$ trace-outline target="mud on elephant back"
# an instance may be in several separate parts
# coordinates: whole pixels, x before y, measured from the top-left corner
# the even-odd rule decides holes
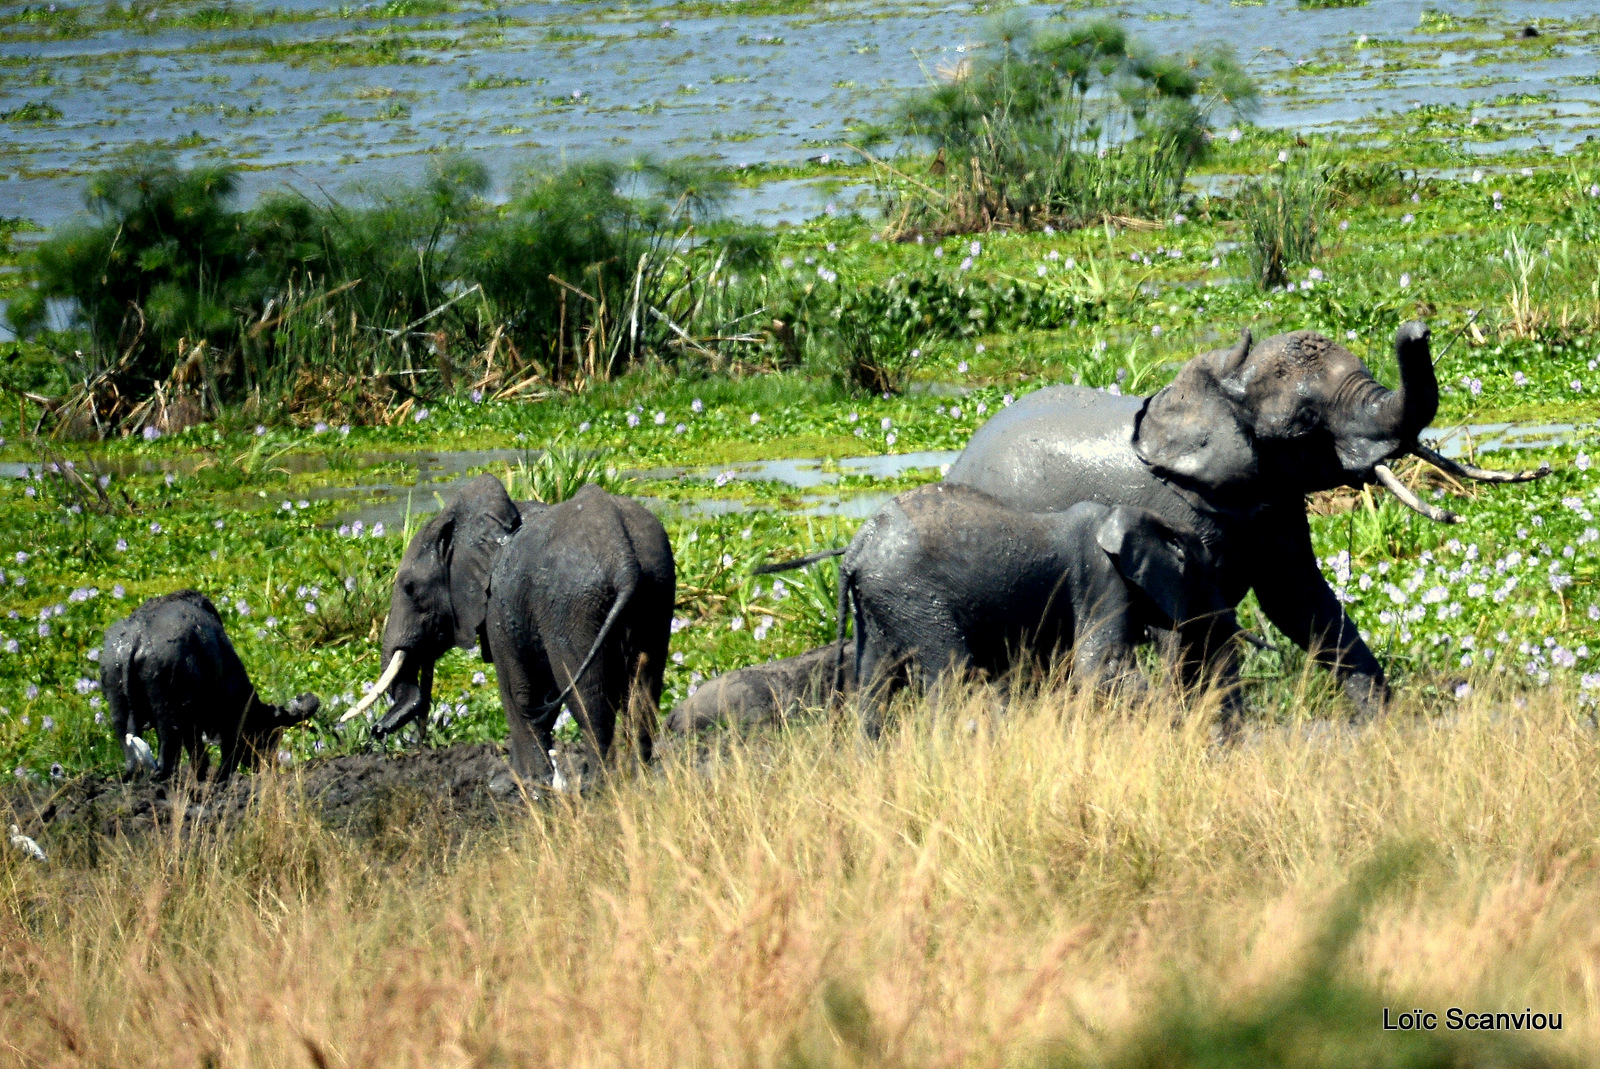
[[[1148,509],[1174,527],[1195,530],[1216,564],[1218,586],[1230,608],[1253,589],[1266,618],[1337,677],[1360,713],[1376,712],[1389,698],[1383,670],[1334,595],[1317,564],[1305,509],[1305,495],[1335,487],[1381,483],[1413,509],[1435,521],[1454,522],[1455,515],[1424,503],[1395,477],[1386,462],[1411,453],[1460,478],[1497,482],[1524,481],[1548,472],[1493,472],[1448,460],[1419,443],[1418,436],[1437,414],[1438,394],[1427,325],[1415,320],[1400,327],[1394,340],[1401,386],[1385,388],[1359,358],[1329,338],[1309,330],[1280,334],[1254,345],[1248,330],[1235,347],[1200,354],[1184,365],[1170,385],[1148,398],[1116,396],[1081,387],[1057,386],[1039,390],[999,413],[976,432],[947,475],[947,482],[985,491],[1010,507],[1032,512],[1063,510],[1083,501]],[[1180,663],[1186,682],[1200,679],[1205,661],[1187,636],[1179,634]]]

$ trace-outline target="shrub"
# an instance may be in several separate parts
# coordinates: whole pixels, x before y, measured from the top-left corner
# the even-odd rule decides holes
[[[1204,154],[1213,112],[1220,106],[1248,111],[1257,91],[1229,50],[1219,45],[1184,56],[1159,56],[1132,40],[1114,22],[1096,21],[1058,32],[1037,30],[1030,22],[1000,21],[977,59],[947,72],[944,83],[913,95],[902,108],[903,129],[939,150],[932,170],[943,176],[942,189],[904,183],[898,222],[952,230],[1041,225],[1048,221],[1076,224],[1108,214],[1161,216],[1175,204],[1190,166]]]
[[[421,181],[365,188],[347,203],[271,194],[248,212],[232,208],[235,174],[225,166],[181,170],[169,157],[152,155],[93,178],[87,196],[93,217],[46,240],[30,257],[33,285],[10,308],[17,333],[41,339],[64,356],[81,348],[89,355],[65,370],[66,395],[50,403],[60,430],[177,429],[239,399],[287,408],[304,420],[382,421],[408,398],[459,390],[458,371],[481,363],[473,388],[506,388],[536,377],[582,383],[655,356],[673,361],[690,354],[715,360],[768,341],[764,333],[728,329],[763,312],[766,290],[738,279],[767,258],[768,238],[734,227],[706,233],[724,189],[701,169],[682,165],[590,163],[528,174],[503,210],[485,203],[490,177],[481,164],[453,155],[432,160]],[[66,300],[76,309],[82,335],[55,339],[46,328],[47,301]]]

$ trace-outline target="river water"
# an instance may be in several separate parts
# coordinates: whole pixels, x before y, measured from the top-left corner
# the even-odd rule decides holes
[[[310,194],[419,174],[423,157],[445,147],[478,155],[505,182],[530,160],[580,155],[696,156],[730,166],[850,158],[840,145],[865,123],[885,121],[896,94],[966,59],[994,17],[985,4],[903,0],[732,0],[698,3],[496,3],[414,0],[332,7],[310,0],[144,4],[139,18],[109,20],[101,0],[58,0],[53,5],[0,3],[0,212],[53,226],[80,208],[83,178],[127,148],[160,146],[191,162],[224,157],[242,164],[245,197],[285,183]],[[1425,103],[1480,104],[1482,117],[1515,120],[1506,143],[1569,145],[1600,126],[1600,87],[1593,80],[1600,26],[1591,4],[1564,0],[1379,0],[1354,8],[1304,9],[1291,0],[1117,0],[1094,5],[1092,15],[1118,17],[1155,48],[1178,51],[1207,40],[1232,43],[1267,90],[1257,122],[1300,129],[1348,127]],[[731,207],[735,214],[768,222],[810,217],[831,204],[847,208],[861,187],[808,181],[744,191]],[[1059,14],[1052,5],[1020,6],[1040,18]]]

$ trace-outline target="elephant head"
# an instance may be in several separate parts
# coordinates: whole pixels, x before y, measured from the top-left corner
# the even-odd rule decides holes
[[[253,767],[257,762],[270,759],[276,751],[284,730],[313,717],[320,710],[321,700],[315,693],[301,693],[282,706],[269,704],[253,691],[240,734],[240,764],[247,768]]]
[[[1392,390],[1379,383],[1360,359],[1324,335],[1305,330],[1274,336],[1255,346],[1247,330],[1234,348],[1203,353],[1187,363],[1171,384],[1152,397],[1138,422],[1134,444],[1139,455],[1158,473],[1222,503],[1287,499],[1341,485],[1360,486],[1377,480],[1396,492],[1406,504],[1435,519],[1453,522],[1454,515],[1424,504],[1395,478],[1384,462],[1410,451],[1456,475],[1504,482],[1535,477],[1538,473],[1494,473],[1453,463],[1419,444],[1418,435],[1437,413],[1439,393],[1431,358],[1429,329],[1423,322],[1404,323],[1394,339],[1401,385]]]
[[[340,719],[349,720],[369,707],[381,693],[388,693],[392,704],[389,713],[374,726],[374,735],[386,735],[408,721],[426,716],[431,702],[432,669],[437,659],[453,646],[469,648],[476,643],[486,614],[490,571],[500,549],[521,524],[521,514],[498,479],[488,474],[475,478],[413,537],[398,568],[383,640],[384,672],[370,693]]]
[[[1229,613],[1230,608],[1214,580],[1206,549],[1192,532],[1176,528],[1148,510],[1124,506],[1112,507],[1094,533],[1098,544],[1111,558],[1124,579],[1143,593],[1164,618],[1163,626]]]

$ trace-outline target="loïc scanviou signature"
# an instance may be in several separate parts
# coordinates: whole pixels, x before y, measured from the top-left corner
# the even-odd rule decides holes
[[[1385,1006],[1382,1012],[1382,1030],[1412,1031],[1435,1030],[1442,1024],[1447,1030],[1520,1031],[1560,1031],[1563,1027],[1563,1013],[1534,1012],[1530,1007],[1520,1011],[1475,1012],[1452,1006],[1441,1013],[1419,1009],[1394,1012]]]

